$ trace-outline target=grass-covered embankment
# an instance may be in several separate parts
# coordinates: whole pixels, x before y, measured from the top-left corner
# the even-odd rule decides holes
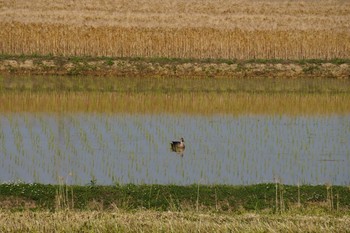
[[[350,201],[350,191],[348,187],[326,185],[312,186],[305,185],[299,186],[293,186],[278,184],[261,184],[245,186],[203,185],[180,186],[170,185],[129,185],[99,186],[92,181],[91,185],[83,186],[49,185],[37,184],[0,184],[0,232],[7,232],[163,232],[274,232],[278,231],[289,232],[347,232],[350,221],[349,211]]]
[[[324,185],[312,186],[305,185],[299,186],[294,186],[278,184],[261,184],[245,186],[235,186],[215,185],[211,186],[203,185],[180,186],[172,185],[130,185],[101,186],[93,183],[85,186],[47,185],[39,184],[0,184],[1,205],[3,209],[20,210],[26,209],[41,210],[71,209],[86,210],[106,210],[116,208],[126,210],[133,210],[146,209],[166,211],[209,211],[237,213],[252,211],[275,213],[288,211],[305,210],[320,212],[347,212],[350,207],[350,191],[348,187]]]
[[[0,55],[0,74],[7,75],[72,75],[107,76],[120,77],[207,77],[254,78],[325,78],[350,79],[350,59],[332,59],[328,60],[316,59],[289,60],[287,59],[255,59],[251,60],[223,59],[160,58],[140,58],[134,57],[126,58],[108,57],[42,56],[35,55],[31,56],[22,56]]]

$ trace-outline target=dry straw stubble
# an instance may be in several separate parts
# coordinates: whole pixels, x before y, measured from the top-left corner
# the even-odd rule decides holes
[[[278,231],[289,232],[347,232],[350,221],[349,217],[319,216],[294,216],[286,215],[280,216],[253,214],[246,214],[233,216],[221,214],[208,214],[188,212],[163,212],[151,211],[123,212],[118,210],[112,212],[78,211],[38,212],[25,211],[23,212],[0,212],[0,230],[3,232],[52,232],[56,231],[65,232],[125,232],[214,232],[274,232]]]

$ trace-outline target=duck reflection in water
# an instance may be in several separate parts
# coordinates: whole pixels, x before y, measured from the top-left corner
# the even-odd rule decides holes
[[[177,153],[178,154],[179,154],[182,158],[184,154],[183,153],[185,149],[185,147],[184,138],[181,138],[180,141],[173,141],[170,143],[171,147],[171,149],[172,151]]]

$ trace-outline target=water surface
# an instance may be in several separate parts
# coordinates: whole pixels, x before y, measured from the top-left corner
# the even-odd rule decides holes
[[[77,113],[56,114],[44,113],[1,113],[0,118],[0,182],[11,182],[20,180],[24,182],[86,184],[93,180],[100,184],[130,183],[139,184],[176,184],[183,185],[200,183],[205,184],[250,184],[279,181],[288,184],[319,184],[350,185],[350,115],[289,116],[285,115],[231,115],[227,114],[209,115],[177,114]],[[181,137],[185,138],[186,147],[183,156],[170,151],[170,141]]]

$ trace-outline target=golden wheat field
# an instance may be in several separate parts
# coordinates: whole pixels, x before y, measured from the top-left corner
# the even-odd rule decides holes
[[[28,54],[76,56],[151,57],[205,58],[266,59],[276,58],[283,59],[325,59],[350,57],[350,2],[342,0],[277,1],[271,0],[252,0],[248,1],[236,0],[188,0],[148,0],[133,0],[129,1],[119,0],[74,1],[64,0],[55,1],[43,0],[29,1],[19,0],[0,1],[0,54]]]

